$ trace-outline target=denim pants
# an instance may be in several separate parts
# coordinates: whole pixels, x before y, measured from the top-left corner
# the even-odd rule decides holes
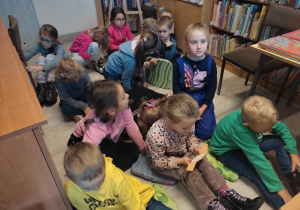
[[[60,103],[61,109],[64,115],[68,116],[72,116],[79,115],[85,116],[85,114],[83,110],[79,109],[76,108],[68,104],[66,104],[62,103],[61,105]],[[80,101],[87,102],[87,99],[85,94],[81,96],[80,97],[75,99],[76,98],[73,98],[77,101]],[[91,109],[91,106],[88,102],[88,105]]]
[[[259,190],[270,204],[277,208],[279,208],[284,205],[284,202],[278,194],[277,192],[270,192],[259,176],[254,167],[249,161],[243,151],[238,149],[239,150],[233,150],[225,153],[218,157],[219,160],[224,163],[227,167],[232,169],[240,175],[245,177],[255,184]],[[261,151],[266,152],[273,150],[275,150],[276,158],[281,169],[282,173],[286,174],[291,172],[291,168],[292,164],[290,156],[283,148],[284,144],[279,136],[271,135],[267,135],[269,136],[264,136],[262,140],[259,144]]]
[[[83,66],[89,65],[88,64],[92,61],[99,61],[100,57],[100,53],[99,46],[97,42],[92,42],[89,46],[87,50],[87,54],[91,55],[91,59],[90,60],[86,60],[79,55],[78,53],[74,52],[71,53],[72,60],[73,59],[77,61],[77,62]]]
[[[38,77],[37,78],[37,82],[38,84],[43,83],[50,82],[54,82],[55,80],[55,73],[56,67],[48,72],[38,71],[37,73]],[[42,56],[39,56],[37,61],[37,65],[41,65],[39,66],[52,62],[54,60],[55,56],[56,55],[50,54],[49,53],[46,57]]]
[[[147,208],[146,206],[146,210],[172,210],[166,206],[161,202],[154,199],[154,197],[152,197],[148,203]]]
[[[194,197],[200,209],[208,209],[207,205],[216,198],[215,194],[220,187],[226,184],[226,182],[219,172],[210,163],[205,156],[201,161],[197,162],[194,171],[186,171],[187,165],[179,165],[178,168],[170,169],[162,169],[155,166],[154,163],[151,163],[151,168],[161,174],[172,177],[176,179],[181,180],[184,185],[190,192]],[[188,152],[185,156],[192,157],[192,153]]]

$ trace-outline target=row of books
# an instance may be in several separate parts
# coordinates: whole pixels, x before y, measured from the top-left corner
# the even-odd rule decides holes
[[[260,0],[260,2],[262,2],[275,3],[283,5],[288,5],[288,0]]]
[[[289,68],[283,68],[276,71],[271,72],[268,76],[269,81],[279,86],[280,86],[284,83],[283,82],[287,76],[289,77],[286,83],[285,87],[291,89],[293,89],[297,84],[296,78],[299,73],[300,73],[300,69],[296,67],[294,67],[291,71],[290,75],[289,76],[287,75],[288,69]],[[299,92],[300,91],[299,88],[297,92]]]
[[[209,54],[216,57],[222,60],[223,54],[236,50],[242,49],[248,47],[253,43],[249,42],[246,42],[245,44],[245,40],[241,38],[235,37],[231,35],[226,34],[222,35],[221,34],[213,33],[210,38],[210,43],[208,51]]]
[[[109,2],[112,1],[113,1],[113,7],[118,6],[123,8],[123,0],[101,0],[102,4],[102,8],[103,12],[108,12],[109,10]],[[133,8],[137,8],[137,4],[136,2],[137,0],[125,0],[127,1],[127,5],[128,9]],[[139,0],[140,1],[140,5],[144,5],[143,4],[148,2],[148,0]]]
[[[264,17],[266,13],[267,6],[265,5],[251,4],[247,3],[241,4],[233,0],[223,0],[215,4],[214,7],[211,25],[218,27],[232,33],[236,36],[238,35],[241,36],[255,40],[257,40],[259,33]]]
[[[282,34],[281,28],[280,30],[279,28],[265,25],[263,29],[262,35],[260,41],[268,39],[279,35]]]

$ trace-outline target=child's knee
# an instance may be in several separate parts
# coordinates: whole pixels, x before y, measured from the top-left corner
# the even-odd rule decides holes
[[[97,42],[93,42],[88,46],[91,47],[94,49],[99,49],[99,44]]]
[[[37,65],[42,65],[46,64],[46,58],[43,56],[39,56],[37,60]]]
[[[49,63],[53,61],[55,57],[56,56],[52,54],[48,54],[46,57],[46,63]]]

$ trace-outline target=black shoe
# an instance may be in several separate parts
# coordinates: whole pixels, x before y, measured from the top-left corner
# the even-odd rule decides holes
[[[241,210],[246,210],[244,209],[251,210],[256,210],[260,208],[264,202],[264,199],[261,197],[257,197],[253,199],[252,199],[239,195],[235,190],[231,189],[226,189],[228,190],[221,191],[220,194],[221,195],[225,193],[227,194],[221,197],[226,200],[235,208],[232,209]]]
[[[285,174],[285,176],[287,179],[295,195],[299,193],[300,191],[300,174],[298,170],[296,168],[295,171],[288,174]]]
[[[68,147],[76,145],[77,143],[82,142],[83,137],[77,137],[72,133],[69,140],[68,141],[67,145]]]
[[[47,82],[47,86],[46,99],[46,105],[49,106],[53,105],[57,102],[57,98],[58,94],[55,87],[55,82]]]
[[[225,199],[221,198],[220,199],[216,199],[210,202],[207,206],[208,206],[208,210],[232,210],[232,208],[230,204]]]
[[[46,97],[47,87],[46,83],[38,83],[37,86],[37,97],[41,106],[43,106],[46,102]]]

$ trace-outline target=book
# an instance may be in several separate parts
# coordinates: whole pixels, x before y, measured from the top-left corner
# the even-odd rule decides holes
[[[290,38],[295,39],[299,41],[300,41],[300,29],[286,34],[284,34],[282,36]]]
[[[269,50],[278,54],[292,59],[298,61],[300,61],[300,41],[293,39],[288,38],[283,36],[278,36],[273,38],[258,42],[259,46],[267,50]]]

